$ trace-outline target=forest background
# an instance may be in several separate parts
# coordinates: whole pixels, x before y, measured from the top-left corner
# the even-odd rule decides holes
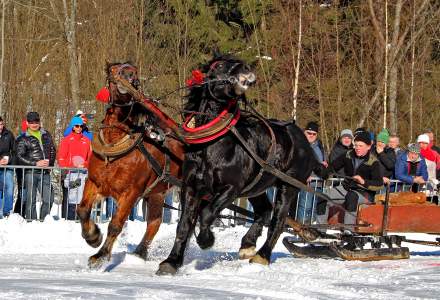
[[[269,0],[265,1],[251,0],[131,0],[0,0],[0,114],[16,134],[27,111],[39,111],[44,125],[59,140],[65,127],[77,109],[95,114],[93,126],[97,127],[104,114],[104,105],[94,99],[96,92],[105,85],[105,63],[130,60],[140,68],[142,91],[149,96],[158,97],[183,85],[193,69],[210,59],[214,47],[242,58],[254,66],[257,74],[257,84],[247,95],[251,103],[268,118],[294,119],[300,127],[312,120],[318,121],[321,127],[321,138],[327,148],[331,147],[341,129],[364,126],[377,133],[384,126],[401,137],[403,144],[412,141],[425,127],[431,127],[439,137],[440,108],[440,0]],[[166,104],[178,108],[182,105],[184,90],[163,99]],[[179,116],[175,109],[163,108],[179,122]]]

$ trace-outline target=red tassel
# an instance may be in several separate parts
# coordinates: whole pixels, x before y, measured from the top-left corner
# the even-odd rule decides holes
[[[104,87],[100,89],[96,96],[96,100],[101,101],[99,102],[107,103],[109,102],[110,94],[110,93],[107,87]]]

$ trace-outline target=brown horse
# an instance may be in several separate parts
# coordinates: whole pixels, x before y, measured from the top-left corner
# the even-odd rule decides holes
[[[137,89],[139,85],[137,68],[127,63],[121,64],[107,64],[107,70],[110,95],[110,105],[101,126],[99,136],[94,137],[94,153],[89,163],[88,176],[82,200],[78,207],[77,212],[81,222],[83,237],[91,247],[99,247],[102,241],[102,235],[99,228],[90,217],[92,207],[99,199],[110,196],[116,199],[117,209],[109,224],[106,240],[98,252],[89,258],[89,267],[100,267],[105,261],[110,259],[113,244],[120,232],[131,210],[139,198],[143,197],[147,202],[148,214],[146,232],[134,252],[146,260],[149,246],[161,225],[164,199],[164,195],[170,185],[164,178],[180,178],[182,162],[184,155],[183,144],[154,125],[157,119],[122,86],[112,79],[115,74],[128,82]],[[154,139],[151,129],[162,132],[159,139]],[[107,152],[117,152],[112,156]]]

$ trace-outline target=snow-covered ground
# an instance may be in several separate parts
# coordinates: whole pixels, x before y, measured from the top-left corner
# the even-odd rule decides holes
[[[188,249],[184,265],[176,276],[155,276],[158,265],[168,254],[173,242],[176,225],[162,225],[150,252],[150,260],[146,262],[130,254],[145,231],[145,222],[129,222],[115,245],[112,260],[99,271],[87,269],[87,258],[97,250],[89,247],[81,237],[79,224],[74,222],[48,219],[44,222],[28,223],[15,214],[7,219],[0,220],[0,299],[191,299],[400,299],[438,299],[440,294],[440,249],[424,246],[411,246],[412,256],[410,260],[371,262],[351,262],[335,260],[293,258],[283,246],[280,239],[273,253],[273,263],[268,267],[253,265],[237,259],[237,252],[246,227],[216,228],[216,244],[211,250],[201,251],[193,240]],[[412,238],[433,238],[433,236],[411,235]],[[105,223],[101,228],[105,232],[107,227]]]

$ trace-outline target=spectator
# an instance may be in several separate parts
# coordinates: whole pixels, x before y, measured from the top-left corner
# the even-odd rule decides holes
[[[431,149],[439,154],[440,154],[440,146],[439,148],[436,144],[435,146],[435,139],[433,130],[431,128],[427,128],[425,131],[425,134],[428,135],[429,139],[429,145]]]
[[[425,131],[425,134],[428,135],[430,143],[429,142],[429,147],[434,151],[440,155],[440,146],[439,148],[436,144],[435,146],[435,139],[433,130],[431,128],[427,128]],[[438,167],[436,173],[437,180],[440,180],[440,170]]]
[[[13,169],[9,168],[5,168],[5,166],[13,164],[15,152],[15,140],[14,136],[12,132],[6,128],[4,120],[0,116],[0,165],[2,166],[0,169],[0,179],[3,183],[1,190],[0,209],[0,219],[9,215],[13,208],[14,179],[14,173]]]
[[[428,179],[430,186],[436,187],[438,183],[436,177],[437,170],[440,168],[440,155],[436,152],[431,149],[429,136],[425,134],[418,135],[417,142],[420,147],[420,153],[425,160],[428,172]]]
[[[426,164],[424,159],[420,155],[420,146],[417,144],[410,144],[407,151],[398,156],[395,167],[395,174],[396,178],[405,184],[412,185],[412,190],[417,192],[419,184],[424,184],[428,179],[428,173]]]
[[[398,136],[396,135],[390,135],[389,138],[388,147],[394,150],[396,157],[403,153],[402,149],[400,147],[400,140]]]
[[[67,220],[75,220],[75,215],[76,207],[82,198],[87,172],[84,168],[87,168],[92,153],[90,140],[84,136],[82,131],[83,129],[84,123],[81,117],[77,116],[71,120],[72,129],[71,133],[61,140],[58,155],[58,163],[60,167],[71,168],[83,168],[83,170],[68,171],[64,183],[63,196],[62,215],[63,219],[67,216]]]
[[[29,112],[26,117],[28,128],[25,134],[17,139],[16,149],[17,155],[17,160],[19,164],[29,166],[34,166],[42,168],[54,165],[56,153],[55,147],[50,133],[41,127],[40,122],[40,115],[36,112]],[[38,169],[25,169],[25,180],[24,185],[27,191],[26,196],[26,210],[25,214],[26,218],[34,220],[37,218],[36,207],[36,193],[38,188],[42,198],[42,203],[40,213],[40,220],[43,220],[50,212],[53,201],[53,193],[50,181],[50,170]]]
[[[304,223],[308,223],[312,221],[312,216],[317,207],[325,206],[325,201],[318,199],[318,202],[315,208],[314,203],[316,198],[313,194],[302,191],[299,194],[297,214],[297,219]],[[304,130],[305,135],[313,150],[316,158],[326,169],[328,165],[323,147],[321,142],[318,138],[319,125],[315,122],[309,122]],[[317,191],[322,191],[322,182],[314,181],[310,183],[311,188]],[[311,177],[316,176],[313,172],[308,181],[310,182]]]
[[[383,181],[379,162],[377,158],[371,154],[371,137],[369,133],[365,131],[359,131],[354,138],[354,149],[348,151],[345,155],[338,158],[331,164],[330,169],[335,170],[343,168],[346,175],[352,178],[345,178],[341,186],[336,187],[340,194],[344,196],[344,207],[349,213],[344,214],[344,224],[354,224],[356,220],[356,213],[358,204],[365,202],[373,202],[375,193],[383,187]]]
[[[340,132],[340,137],[333,147],[330,154],[329,159],[330,164],[334,161],[339,157],[344,155],[350,150],[353,148],[353,134],[351,130],[349,129],[345,129]],[[344,169],[342,168],[338,170],[335,170],[337,174],[341,175],[345,175],[344,173]]]
[[[388,147],[387,145],[389,141],[389,135],[388,130],[384,129],[376,136],[376,144],[373,152],[378,159],[382,170],[383,178],[385,184],[389,184],[390,179],[394,178],[394,171],[396,160],[396,155],[393,149]]]
[[[64,138],[65,137],[71,133],[74,125],[72,123],[73,119],[77,117],[80,117],[83,121],[82,130],[82,134],[91,141],[93,137],[92,133],[89,130],[87,126],[88,119],[87,118],[86,114],[85,114],[80,110],[78,110],[75,115],[70,122],[69,125],[65,130],[63,134]]]
[[[18,192],[17,193],[17,199],[14,208],[14,213],[18,213],[19,214],[23,217],[25,217],[25,204],[26,194],[26,190],[23,184],[24,180],[24,176],[23,169],[21,168],[17,168],[16,170],[17,188]],[[21,123],[21,128],[18,136],[16,141],[14,142],[16,143],[19,137],[24,136],[27,130],[27,123],[26,119],[23,119]]]

